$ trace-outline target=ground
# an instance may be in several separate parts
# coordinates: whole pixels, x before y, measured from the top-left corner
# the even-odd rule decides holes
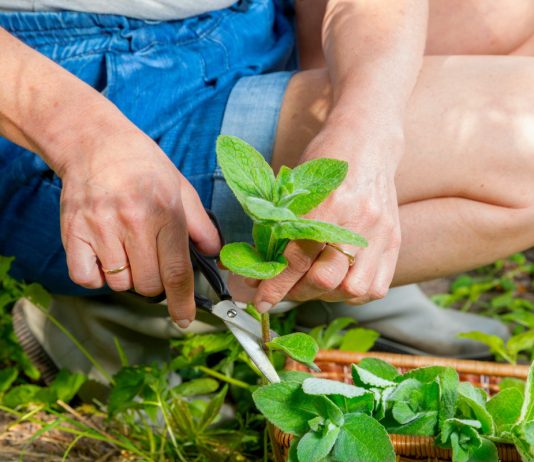
[[[525,258],[520,257],[493,265],[478,271],[427,282],[422,284],[423,290],[430,295],[447,293],[449,298],[441,300],[453,302],[454,308],[486,313],[498,316],[509,314],[496,300],[507,300],[508,294],[515,300],[527,300],[520,305],[528,308],[530,303],[534,303],[534,248],[524,253]],[[47,432],[35,439],[31,438],[42,426],[29,420],[18,424],[16,418],[4,412],[0,412],[0,453],[2,462],[14,462],[18,461],[31,462],[60,462],[73,439],[71,435],[55,430]],[[81,438],[71,450],[68,460],[99,462],[126,462],[130,459],[115,448],[106,443]],[[103,424],[101,418],[85,416],[81,417],[74,413],[70,416],[75,420],[81,418],[100,428]],[[34,415],[32,419],[51,423],[56,417],[39,412]]]

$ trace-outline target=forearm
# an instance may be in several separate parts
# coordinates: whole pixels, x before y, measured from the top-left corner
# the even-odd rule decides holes
[[[0,135],[38,154],[60,175],[79,150],[71,148],[76,144],[91,143],[100,135],[122,125],[127,126],[128,122],[116,107],[95,90],[44,56],[27,46],[0,28],[0,121]]]
[[[426,35],[427,11],[427,0],[330,0],[327,5],[323,26],[323,46],[333,89],[334,106],[326,124],[350,124],[353,130],[368,130],[371,125],[378,127],[384,124],[392,124],[395,120],[402,121],[406,105],[415,84],[422,62]]]

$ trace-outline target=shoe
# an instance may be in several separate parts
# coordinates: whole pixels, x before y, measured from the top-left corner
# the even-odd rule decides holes
[[[328,303],[320,301],[307,302],[298,307],[297,325],[306,328],[328,323],[339,317],[352,317],[357,321],[359,326],[377,330],[381,335],[375,346],[377,350],[401,353],[450,357],[469,359],[491,359],[487,345],[467,339],[458,338],[458,334],[475,330],[498,336],[505,340],[511,336],[505,325],[494,319],[450,309],[438,307],[414,284],[390,289],[386,298],[358,306],[341,303]]]
[[[12,311],[12,322],[15,334],[22,348],[33,365],[38,369],[45,384],[50,385],[57,375],[59,370],[50,356],[28,327],[24,306],[30,303],[28,299],[20,299],[15,304]]]

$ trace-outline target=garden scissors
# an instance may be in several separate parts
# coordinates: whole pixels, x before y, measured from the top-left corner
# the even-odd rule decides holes
[[[216,294],[219,301],[215,303],[206,297],[195,293],[195,301],[197,308],[208,312],[222,320],[226,326],[232,333],[258,369],[270,383],[281,382],[279,377],[263,348],[261,323],[255,318],[233,302],[227,286],[216,264],[219,255],[207,256],[200,253],[194,244],[190,239],[189,248],[193,268],[200,271]],[[216,217],[208,210],[207,212],[218,231],[223,244],[222,236]],[[155,297],[147,297],[152,302],[159,302],[165,299],[165,293]],[[277,333],[271,330],[271,337],[278,337]]]

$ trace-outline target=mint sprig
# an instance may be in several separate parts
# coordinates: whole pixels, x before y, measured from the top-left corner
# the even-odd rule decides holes
[[[368,241],[356,233],[331,223],[300,218],[325,200],[345,179],[349,165],[343,161],[327,158],[310,160],[292,169],[286,166],[282,167],[276,177],[269,165],[255,149],[237,137],[229,136],[219,136],[216,148],[218,162],[228,185],[247,214],[253,221],[253,233],[254,247],[244,243],[234,243],[225,245],[221,252],[221,261],[230,271],[243,276],[258,279],[269,279],[283,271],[288,266],[283,254],[289,240],[312,240],[324,243],[328,242],[365,247]]]

